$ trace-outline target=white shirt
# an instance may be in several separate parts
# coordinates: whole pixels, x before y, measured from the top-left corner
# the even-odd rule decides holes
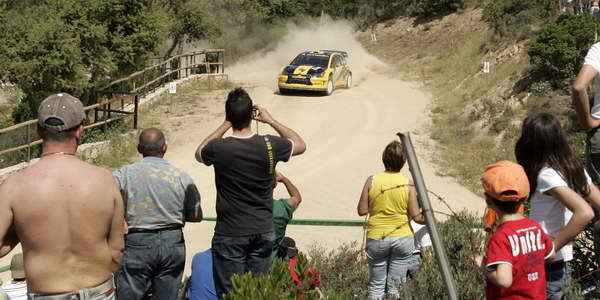
[[[415,251],[414,249],[413,254],[415,253],[419,253],[421,250],[421,248],[428,247],[432,246],[431,240],[426,226],[415,222],[415,221],[411,220],[410,225],[413,231],[414,235]]]
[[[17,281],[11,280],[2,284],[2,288],[8,295],[10,300],[27,300],[27,285],[25,280],[21,281]]]
[[[596,71],[600,73],[600,43],[596,43],[589,49],[584,61],[584,65],[589,65],[595,69]],[[591,109],[591,113],[592,117],[596,119],[600,119],[600,76],[596,76],[594,86],[595,84],[595,90],[594,103]]]
[[[573,214],[570,210],[563,205],[558,199],[543,193],[557,187],[568,187],[567,182],[560,176],[558,172],[551,168],[545,167],[540,172],[537,178],[537,184],[536,189],[530,200],[531,204],[530,218],[538,222],[544,231],[554,240],[570,220]],[[573,248],[572,241],[557,252],[555,260],[563,260],[566,262],[572,260],[573,256]],[[591,179],[585,171],[588,184],[591,184]]]

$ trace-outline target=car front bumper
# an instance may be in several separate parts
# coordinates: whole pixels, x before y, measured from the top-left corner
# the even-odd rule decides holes
[[[303,76],[296,76],[280,75],[278,79],[278,87],[281,89],[300,90],[323,91],[327,91],[327,79],[324,77],[311,78],[307,78]]]

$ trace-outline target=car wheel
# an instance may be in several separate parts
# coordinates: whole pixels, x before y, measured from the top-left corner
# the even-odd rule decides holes
[[[352,87],[352,75],[350,72],[347,77],[346,84],[346,88],[349,89]]]
[[[327,96],[331,95],[333,93],[334,87],[333,81],[330,79],[327,84],[326,90],[325,93]]]
[[[279,88],[279,93],[280,95],[284,95],[289,94],[289,90],[284,88]]]

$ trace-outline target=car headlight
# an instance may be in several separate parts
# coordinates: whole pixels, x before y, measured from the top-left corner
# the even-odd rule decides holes
[[[315,73],[311,74],[311,77],[323,77],[325,73],[323,72],[319,72],[321,73]]]

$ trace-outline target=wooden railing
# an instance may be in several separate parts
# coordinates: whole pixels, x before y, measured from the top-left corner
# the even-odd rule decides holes
[[[207,49],[170,57],[159,63],[114,81],[94,91],[92,101],[96,103],[84,108],[87,118],[85,129],[101,126],[105,129],[109,123],[128,118],[133,118],[133,129],[138,127],[138,112],[139,102],[141,98],[170,82],[196,74],[205,74],[208,78],[216,76],[225,77],[224,70],[224,49]],[[25,155],[11,158],[10,162],[17,163],[30,160],[35,156],[31,149],[42,143],[37,134],[37,120],[30,120],[5,128],[0,129],[0,157],[19,151],[26,150]],[[0,161],[0,165],[7,165],[6,161]]]

